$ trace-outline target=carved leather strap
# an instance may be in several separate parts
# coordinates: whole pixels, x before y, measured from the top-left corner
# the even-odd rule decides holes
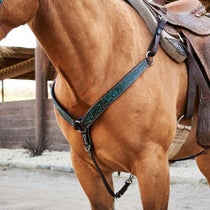
[[[150,66],[150,64],[147,59],[145,59],[135,67],[119,82],[100,99],[88,110],[84,116],[79,118],[80,119],[74,119],[62,106],[58,101],[56,98],[54,91],[55,81],[54,82],[51,89],[51,94],[53,101],[54,104],[56,108],[66,121],[73,127],[77,130],[82,131],[83,131],[90,127],[101,114],[118,98],[131,86],[144,71],[146,68]]]

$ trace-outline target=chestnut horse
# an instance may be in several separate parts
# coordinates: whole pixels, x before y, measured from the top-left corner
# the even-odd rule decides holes
[[[143,20],[129,4],[122,0],[67,0],[63,1],[53,0],[1,0],[0,13],[0,40],[4,38],[10,30],[22,24],[28,23],[51,61],[55,67],[58,73],[55,86],[55,95],[60,104],[75,118],[83,116],[87,110],[139,62],[144,59],[149,45],[152,40],[152,36]],[[167,56],[164,51],[160,48],[155,58],[154,65],[150,66],[136,82],[101,115],[91,127],[91,133],[94,149],[94,156],[109,185],[113,188],[112,179],[112,172],[117,171],[129,172],[137,177],[140,189],[142,202],[144,210],[166,210],[168,205],[170,180],[169,175],[168,150],[175,136],[177,119],[184,114],[188,81],[186,63],[177,63]],[[59,126],[71,147],[71,157],[76,174],[89,200],[93,210],[109,210],[114,209],[114,198],[107,192],[93,163],[84,148],[81,134],[73,129],[69,123],[55,110]],[[196,111],[195,109],[194,124],[188,139],[175,159],[198,153],[203,149],[196,144],[195,134],[196,128]],[[208,150],[196,158],[198,166],[210,183],[210,152]]]

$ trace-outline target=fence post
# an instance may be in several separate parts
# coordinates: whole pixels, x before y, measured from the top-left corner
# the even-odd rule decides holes
[[[45,100],[47,97],[47,69],[45,64],[46,58],[46,56],[41,47],[39,43],[37,41],[37,45],[35,51],[35,68],[36,88],[36,97],[35,126],[35,136],[37,151],[37,155],[39,155],[42,153],[46,146],[45,137]]]
[[[1,83],[1,89],[2,87],[1,92],[1,96],[2,100],[1,98],[2,102],[4,102],[4,80],[2,78]]]

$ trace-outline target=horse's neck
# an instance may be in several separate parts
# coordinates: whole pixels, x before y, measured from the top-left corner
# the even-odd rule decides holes
[[[137,47],[139,43],[140,37],[135,34],[138,30],[134,29],[135,25],[139,23],[132,9],[123,1],[91,0],[77,1],[54,1],[46,0],[41,3],[41,7],[34,21],[33,29],[38,38],[60,74],[63,78],[67,79],[72,88],[80,97],[84,96],[82,100],[89,98],[91,104],[95,99],[92,95],[93,90],[96,98],[104,92],[116,82],[132,67],[143,57]],[[145,41],[140,45],[144,50]],[[100,86],[100,90],[93,88]],[[142,37],[144,31],[141,31]]]

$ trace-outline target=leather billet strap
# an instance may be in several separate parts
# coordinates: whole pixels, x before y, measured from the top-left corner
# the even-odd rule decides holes
[[[186,108],[184,114],[185,112],[184,117],[186,119],[191,119],[193,118],[194,110],[195,101],[197,97],[198,91],[198,87],[193,75],[192,71],[189,68],[188,70],[188,84],[187,101]]]
[[[152,42],[151,43],[148,50],[148,55],[153,57],[154,56],[155,56],[158,50],[160,40],[161,36],[161,34],[167,21],[166,17],[162,16],[158,16],[159,20],[158,22],[159,22],[158,26],[157,26],[155,35]]]
[[[108,192],[115,198],[120,198],[124,193],[127,189],[130,184],[132,183],[133,175],[131,175],[119,192],[115,193],[113,191],[106,180],[106,179],[96,161],[93,152],[93,145],[91,135],[91,126],[113,102],[119,98],[143,73],[146,69],[154,63],[153,58],[157,52],[159,44],[161,31],[162,31],[167,21],[166,18],[160,18],[159,21],[156,32],[147,52],[145,58],[136,66],[130,71],[113,87],[87,111],[85,115],[75,120],[61,105],[56,98],[54,90],[55,80],[53,84],[51,90],[52,99],[55,106],[58,111],[63,118],[76,130],[81,133],[85,149],[89,155],[92,160],[94,165],[100,176]]]

